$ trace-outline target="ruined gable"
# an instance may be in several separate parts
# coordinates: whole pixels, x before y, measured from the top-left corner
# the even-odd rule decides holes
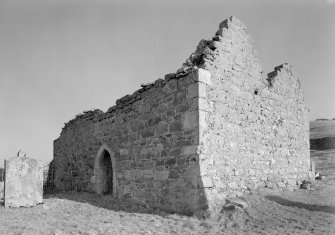
[[[206,197],[210,199],[211,206],[222,203],[227,195],[238,195],[242,192],[256,189],[260,187],[294,187],[297,181],[309,177],[310,160],[309,155],[309,143],[307,110],[304,104],[303,95],[299,80],[293,74],[290,66],[286,64],[276,67],[274,71],[265,76],[259,63],[253,41],[247,33],[245,27],[238,19],[233,17],[223,22],[212,41],[207,41],[207,53],[212,56],[204,55],[204,62],[200,65],[211,73],[211,84],[200,84],[207,93],[199,99],[199,114],[203,125],[199,125],[200,137],[200,165],[201,177],[208,182],[210,187],[205,188]]]
[[[56,173],[56,188],[64,190],[81,190],[99,193],[107,193],[120,198],[132,198],[166,210],[188,213],[205,208],[213,208],[217,205],[223,203],[228,196],[234,196],[261,187],[292,187],[300,180],[308,178],[309,172],[309,150],[307,113],[299,80],[293,74],[290,66],[286,64],[278,67],[267,76],[263,75],[252,39],[246,32],[246,28],[238,19],[231,17],[221,23],[218,30],[212,40],[202,40],[195,51],[177,72],[144,86],[139,90],[116,101],[116,106],[111,107],[106,113],[99,110],[91,111],[78,116],[65,125],[60,137],[54,142],[54,158]],[[104,161],[112,163],[107,170]]]

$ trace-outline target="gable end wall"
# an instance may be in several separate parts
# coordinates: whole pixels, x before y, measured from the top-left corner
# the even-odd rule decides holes
[[[257,56],[253,41],[247,33],[244,26],[237,18],[230,18],[217,33],[215,40],[208,43],[216,45],[211,48],[214,59],[207,59],[203,66],[209,71],[211,79],[207,84],[203,84],[204,96],[199,97],[200,135],[200,174],[208,186],[205,190],[206,197],[211,207],[225,202],[226,197],[237,196],[260,187],[276,188],[281,187],[295,187],[298,181],[310,178],[309,133],[309,125],[300,82],[293,74],[290,66],[286,64],[277,67],[268,77],[264,77]]]

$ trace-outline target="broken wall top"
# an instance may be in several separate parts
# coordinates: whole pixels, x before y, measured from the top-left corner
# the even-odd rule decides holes
[[[143,84],[141,88],[130,95],[126,95],[116,101],[116,105],[112,106],[105,112],[98,109],[83,112],[65,124],[62,131],[61,135],[69,128],[74,128],[79,121],[98,122],[116,116],[130,109],[132,104],[147,96],[159,87],[163,87],[171,80],[177,80],[191,73],[195,73],[198,68],[205,69],[215,73],[216,66],[227,66],[226,71],[239,69],[230,65],[238,63],[250,63],[252,68],[249,70],[256,74],[255,81],[250,81],[254,83],[256,88],[257,84],[262,84],[271,88],[276,86],[278,74],[285,73],[292,74],[291,66],[286,63],[276,67],[273,72],[268,73],[267,77],[262,76],[262,68],[258,59],[258,54],[251,37],[247,34],[246,27],[240,20],[232,16],[219,24],[219,29],[211,40],[201,40],[198,45],[194,53],[193,52],[179,70],[174,73],[166,74],[164,79],[158,79],[152,83],[148,84]],[[243,47],[242,51],[249,54],[253,61],[239,61],[239,56],[234,54],[228,56],[229,48],[231,45]],[[292,83],[300,89],[300,81],[295,78],[295,80],[284,82]],[[225,60],[225,63],[220,62]]]

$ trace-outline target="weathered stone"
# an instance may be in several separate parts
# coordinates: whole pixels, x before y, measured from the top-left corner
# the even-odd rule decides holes
[[[182,122],[182,126],[184,130],[192,130],[198,126],[198,113],[196,112],[187,112],[186,114],[185,112]]]
[[[199,97],[199,83],[194,83],[190,85],[187,90],[187,98],[190,99],[194,98]]]
[[[174,158],[171,158],[166,161],[166,165],[172,165],[176,164],[176,158],[172,157]]]
[[[230,182],[229,184],[228,182],[228,187],[232,189],[237,189],[238,188],[238,184],[235,182]]]
[[[197,154],[198,152],[198,147],[197,145],[193,145],[191,146],[187,146],[183,147],[181,152],[183,156],[192,155]]]
[[[212,188],[213,187],[213,183],[211,178],[207,176],[206,176],[204,177],[203,177],[202,181],[204,189],[205,188]]]
[[[177,171],[173,170],[169,172],[169,174],[168,178],[171,179],[176,179],[180,177],[179,173]]]
[[[243,209],[247,209],[249,206],[248,204],[244,199],[240,198],[230,198],[226,200],[226,205],[234,205]]]
[[[324,180],[327,178],[323,175],[320,175],[314,178],[317,180]]]
[[[311,184],[309,184],[303,183],[301,186],[302,189],[310,189],[311,188]]]
[[[302,183],[303,184],[310,184],[311,186],[311,181],[307,180],[303,180]]]
[[[284,182],[277,182],[277,186],[280,188],[285,188],[286,186]]]
[[[249,169],[249,175],[254,176],[255,175],[255,171],[253,169]]]
[[[204,69],[200,69],[196,70],[197,74],[196,72],[196,78],[195,76],[196,81],[200,82],[207,85],[211,85],[211,73],[208,71]]]
[[[143,130],[141,133],[142,137],[145,138],[154,136],[154,131],[150,129],[145,129],[147,130]]]
[[[182,129],[182,123],[179,121],[175,121],[171,123],[170,122],[169,130],[170,132],[174,132],[181,131]]]
[[[156,171],[155,173],[155,177],[154,175],[155,179],[156,179],[160,181],[163,181],[168,179],[169,175],[169,170],[165,170],[161,171]]]
[[[128,157],[129,150],[127,149],[120,149],[120,156],[123,157]]]
[[[39,204],[43,202],[43,167],[37,160],[26,157],[26,154],[21,154],[21,150],[16,157],[11,158],[8,160],[6,160],[5,173],[5,195],[4,197],[5,207],[30,207]]]
[[[109,109],[107,113],[97,110],[80,115],[66,124],[59,138],[54,141],[55,181],[58,190],[73,190],[73,180],[70,173],[76,169],[78,182],[85,191],[110,193],[115,197],[127,197],[172,211],[180,212],[185,208],[195,211],[204,207],[212,209],[226,197],[241,196],[243,192],[263,187],[275,188],[280,187],[293,187],[296,181],[315,177],[309,157],[308,128],[307,110],[304,103],[300,81],[293,75],[291,67],[287,65],[277,67],[268,76],[264,77],[253,41],[246,32],[245,27],[238,19],[231,17],[220,24],[220,28],[212,40],[201,40],[195,51],[175,74],[167,74],[164,79],[145,85],[130,96],[126,96],[117,101],[117,105]]]

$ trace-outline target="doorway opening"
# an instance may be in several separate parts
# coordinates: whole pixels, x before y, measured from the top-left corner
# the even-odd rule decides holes
[[[94,189],[95,193],[100,194],[109,194],[113,196],[113,197],[117,197],[117,186],[116,169],[115,171],[116,163],[114,155],[114,154],[109,147],[105,144],[103,144],[98,151],[97,155],[95,159],[94,168],[94,175],[92,183],[94,184]]]
[[[105,150],[104,150],[102,154],[101,161],[101,168],[102,172],[101,178],[102,190],[102,194],[113,194],[113,168],[110,154]]]

